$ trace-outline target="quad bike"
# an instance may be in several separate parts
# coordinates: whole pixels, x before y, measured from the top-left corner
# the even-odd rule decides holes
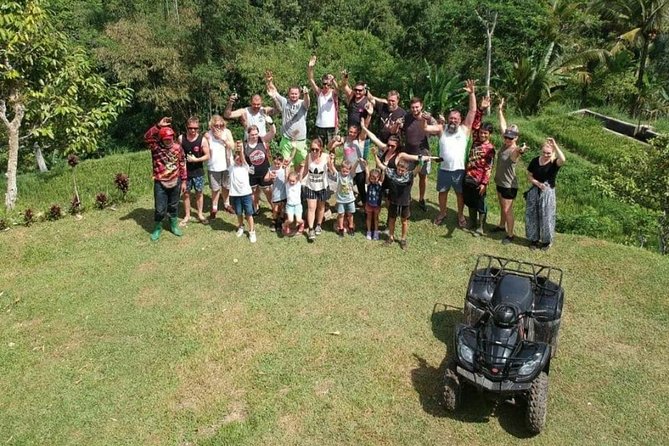
[[[562,283],[562,271],[557,268],[508,259],[484,255],[478,258],[475,268],[471,275],[465,299],[464,324],[459,324],[455,331],[455,354],[448,360],[444,378],[444,404],[447,410],[455,411],[460,403],[462,385],[468,384],[494,396],[506,399],[524,398],[527,402],[526,415],[527,428],[535,435],[542,430],[546,420],[550,363],[556,353],[564,298]]]

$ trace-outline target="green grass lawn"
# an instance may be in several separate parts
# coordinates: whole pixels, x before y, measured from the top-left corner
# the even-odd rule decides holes
[[[360,233],[340,241],[328,226],[314,245],[301,238],[280,239],[267,228],[267,211],[260,219],[257,245],[234,236],[233,216],[225,215],[209,226],[189,224],[182,239],[165,232],[158,243],[149,242],[153,202],[146,194],[113,210],[85,213],[82,221],[68,219],[0,232],[0,444],[152,444],[317,445],[522,444],[667,444],[669,440],[669,385],[667,381],[669,260],[647,251],[578,236],[560,235],[549,252],[530,252],[524,245],[501,246],[498,236],[478,239],[456,228],[452,208],[444,225],[436,228],[429,221],[437,213],[433,182],[429,182],[428,214],[415,210],[410,227],[408,252],[366,241]],[[545,432],[528,441],[523,424],[523,409],[504,404],[496,406],[474,392],[466,393],[465,409],[452,416],[439,406],[440,364],[449,350],[454,326],[459,320],[469,273],[482,252],[562,267],[566,297],[559,351],[551,366],[548,418]]]

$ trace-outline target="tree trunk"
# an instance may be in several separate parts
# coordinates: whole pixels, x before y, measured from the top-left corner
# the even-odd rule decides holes
[[[637,93],[637,97],[635,102],[631,111],[633,116],[637,116],[641,109],[641,105],[643,101],[644,86],[643,81],[645,73],[646,61],[648,54],[650,42],[645,34],[642,38],[643,39],[642,50],[640,57],[640,61],[637,80],[636,83]]]
[[[9,102],[12,106],[14,115],[11,123],[7,116],[6,103],[4,99],[0,100],[0,121],[6,126],[8,137],[8,151],[7,178],[7,190],[5,200],[5,205],[8,210],[13,210],[15,205],[18,194],[17,185],[17,168],[19,144],[19,132],[24,115],[25,109],[17,90],[11,89],[9,97]]]
[[[477,16],[480,21],[484,26],[486,30],[486,78],[485,82],[486,92],[486,96],[490,97],[490,85],[492,66],[492,40],[498,16],[498,12],[495,12],[491,21],[486,20],[475,10]],[[487,111],[488,116],[491,112],[490,106]]]
[[[47,166],[42,152],[40,147],[38,143],[34,143],[34,152],[36,161],[39,171],[43,173],[48,171],[48,167]]]

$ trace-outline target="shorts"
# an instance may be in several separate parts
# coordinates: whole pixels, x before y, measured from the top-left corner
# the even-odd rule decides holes
[[[293,166],[298,166],[301,162],[305,160],[307,155],[307,151],[306,140],[296,140],[295,144],[297,148],[294,159],[292,161]],[[292,152],[293,148],[291,140],[285,137],[282,137],[279,144],[279,151],[284,158],[285,159],[289,158]]]
[[[188,178],[186,192],[190,192],[193,188],[196,192],[200,193],[203,191],[204,187],[204,176],[196,176],[198,177]]]
[[[296,219],[301,219],[301,218],[303,214],[303,207],[301,203],[299,204],[287,204],[286,207],[285,211],[286,215],[290,218],[292,216]]]
[[[327,201],[329,196],[329,192],[326,188],[318,191],[314,191],[309,188],[305,187],[303,190],[303,198],[309,200]]]
[[[328,128],[324,128],[316,127],[316,136],[320,138],[323,142],[326,147],[334,137],[336,134],[335,129],[334,127]]]
[[[369,214],[369,213],[373,213],[372,214],[380,211],[382,207],[378,206],[373,206],[369,204],[365,204],[365,212]]]
[[[255,175],[249,175],[249,182],[251,187],[255,189],[259,186],[263,188],[268,188],[272,186],[272,183],[268,182],[266,182],[264,178],[266,174],[259,175],[253,174]]]
[[[465,171],[463,170],[448,171],[439,169],[438,173],[437,182],[437,192],[448,192],[452,187],[456,193],[461,194],[462,192],[462,185]]]
[[[499,186],[496,187],[497,192],[501,195],[502,198],[509,200],[513,200],[517,197],[518,188],[507,188]]]
[[[283,205],[288,201],[285,199],[281,199],[283,200],[278,200],[274,201],[273,199],[272,203],[274,205]]]
[[[403,206],[390,203],[388,210],[388,218],[391,219],[397,218],[399,215],[403,219],[408,219],[410,216],[410,206]]]
[[[231,196],[230,199],[231,204],[235,211],[235,214],[239,216],[244,214],[248,217],[254,214],[253,202],[252,195],[247,195],[243,196]]]
[[[355,201],[351,201],[353,202],[343,203],[337,202],[336,205],[338,214],[354,214],[355,212]]]
[[[226,169],[225,171],[216,172],[216,171],[208,171],[210,189],[215,192],[221,190],[221,188],[229,189],[230,185],[229,173]]]

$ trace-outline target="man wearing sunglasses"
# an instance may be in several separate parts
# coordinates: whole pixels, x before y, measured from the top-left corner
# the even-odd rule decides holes
[[[312,89],[316,93],[317,102],[316,135],[328,145],[338,132],[338,102],[336,86],[336,82],[333,75],[329,74],[322,75],[320,86],[314,81],[314,68],[317,59],[316,56],[312,56],[309,61],[307,68],[307,73],[309,82]]]
[[[360,127],[362,118],[363,120],[368,114],[365,109],[368,102],[367,93],[367,87],[365,83],[361,81],[358,81],[352,90],[348,83],[349,75],[347,70],[343,70],[342,74],[343,90],[346,96],[347,102],[347,117],[348,115],[347,127],[354,126]]]
[[[203,224],[209,223],[203,213],[203,207],[204,171],[203,162],[209,160],[210,153],[208,140],[199,133],[199,119],[196,117],[190,117],[187,121],[187,134],[179,136],[179,143],[182,147],[186,161],[187,174],[188,178],[186,188],[183,195],[185,215],[180,225],[185,226],[190,221],[191,205],[190,194],[193,189],[195,190],[196,199],[197,219]]]

